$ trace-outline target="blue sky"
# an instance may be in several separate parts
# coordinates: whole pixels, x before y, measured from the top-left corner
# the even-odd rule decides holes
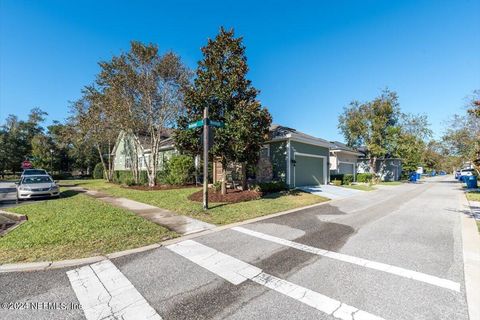
[[[283,1],[36,1],[0,0],[0,123],[11,113],[24,118],[32,107],[38,106],[49,113],[48,122],[68,117],[68,102],[77,99],[83,86],[91,83],[99,69],[96,63],[128,49],[130,39],[156,43],[163,50],[174,50],[191,69],[201,57],[200,49],[209,37],[214,37],[220,26],[234,27],[237,35],[244,37],[250,69],[249,77],[261,92],[260,99],[273,115],[275,122],[327,139],[342,139],[337,129],[337,118],[343,107],[355,99],[362,101],[374,98],[385,87],[397,91],[403,111],[428,114],[436,135],[440,135],[450,115],[463,112],[466,96],[480,87],[480,1]]]

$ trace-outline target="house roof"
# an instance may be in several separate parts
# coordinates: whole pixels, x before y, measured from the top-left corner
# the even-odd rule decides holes
[[[356,154],[359,155],[364,155],[363,153],[358,150],[352,148],[341,142],[337,141],[331,141],[331,143],[334,147],[331,148],[332,151],[343,151]]]
[[[332,148],[333,146],[329,141],[306,134],[295,129],[279,125],[280,124],[272,124],[270,127],[270,140],[278,140],[291,139],[295,141],[303,142],[304,143],[317,145],[329,148]]]

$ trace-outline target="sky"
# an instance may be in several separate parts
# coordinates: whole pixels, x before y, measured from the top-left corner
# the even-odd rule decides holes
[[[144,1],[47,1],[0,0],[0,124],[11,113],[25,120],[31,107],[39,107],[49,113],[46,123],[67,118],[69,102],[79,98],[83,86],[91,84],[99,70],[98,62],[127,51],[131,40],[157,44],[162,52],[171,50],[179,54],[186,65],[194,69],[201,58],[200,48],[206,44],[208,38],[214,38],[220,27],[234,28],[236,35],[243,37],[250,70],[248,76],[261,92],[259,99],[274,117],[272,121],[327,140],[344,140],[337,127],[339,114],[352,100],[365,101],[375,98],[385,87],[397,91],[402,111],[427,114],[436,138],[441,135],[450,116],[465,111],[466,97],[480,87],[480,1],[425,1],[421,0],[383,1],[292,1]]]

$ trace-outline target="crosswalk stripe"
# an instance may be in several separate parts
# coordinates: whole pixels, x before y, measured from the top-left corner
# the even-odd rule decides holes
[[[232,230],[258,238],[314,254],[345,262],[380,271],[415,280],[459,292],[460,292],[460,284],[456,282],[427,274],[386,264],[352,256],[322,249],[310,246],[284,239],[269,235],[241,227],[233,227]]]
[[[141,319],[150,320],[160,320],[162,319],[130,282],[115,266],[110,260],[105,260],[100,262],[68,271],[67,275],[71,283],[73,289],[81,305],[87,320],[111,318],[115,319],[119,318],[127,320]]]
[[[228,281],[236,285],[248,280],[252,281],[289,297],[334,317],[343,320],[380,320],[384,319],[316,292],[266,273],[259,268],[249,264],[192,240],[187,240],[165,247],[168,249],[180,255]]]

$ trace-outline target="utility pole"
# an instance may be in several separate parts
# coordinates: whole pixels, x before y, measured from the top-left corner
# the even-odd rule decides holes
[[[208,160],[209,138],[209,134],[208,111],[208,107],[204,107],[203,128],[203,142],[204,147],[203,154],[204,161],[203,172],[203,209],[208,211]]]

